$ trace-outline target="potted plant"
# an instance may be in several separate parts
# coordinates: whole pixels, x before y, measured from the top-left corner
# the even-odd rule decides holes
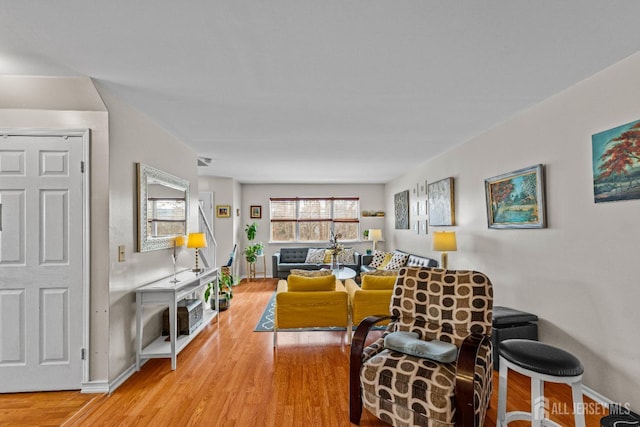
[[[256,236],[258,224],[254,221],[251,225],[247,224],[245,228],[245,232],[247,236],[247,237],[250,242],[254,240]]]
[[[254,245],[256,251],[256,255],[258,256],[262,256],[263,254],[264,246],[262,242],[259,242]]]
[[[219,310],[224,311],[230,307],[230,301],[233,297],[233,288],[236,284],[235,279],[232,275],[221,271],[218,282],[218,292],[217,294]],[[205,300],[210,302],[211,307],[215,308],[215,301],[213,298],[212,293],[215,281],[212,281],[207,284],[204,295]]]
[[[251,225],[247,224],[245,228],[245,232],[250,243],[249,246],[246,247],[243,252],[247,261],[251,264],[255,263],[257,259],[257,256],[261,256],[263,253],[264,246],[262,242],[254,244],[251,243],[255,238],[256,236],[258,225],[255,221]]]
[[[259,245],[248,245],[243,251],[243,253],[248,263],[252,264],[256,262],[258,254],[257,253],[258,248],[256,247]]]

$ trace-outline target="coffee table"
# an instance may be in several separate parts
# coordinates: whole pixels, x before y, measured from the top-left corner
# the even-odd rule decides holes
[[[340,280],[353,279],[355,278],[357,274],[356,271],[348,267],[342,267],[340,268],[332,271],[336,278]]]

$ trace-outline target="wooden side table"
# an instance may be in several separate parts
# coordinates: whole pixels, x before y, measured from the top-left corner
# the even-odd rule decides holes
[[[264,254],[257,256],[256,262],[252,263],[247,262],[247,277],[250,279],[256,279],[257,274],[261,274],[265,280],[266,278],[266,258]],[[262,263],[263,267],[261,271],[256,271],[256,265],[260,264],[260,259],[262,259]]]

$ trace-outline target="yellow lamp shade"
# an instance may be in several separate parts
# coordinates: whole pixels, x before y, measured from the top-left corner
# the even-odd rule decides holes
[[[369,230],[368,239],[370,241],[381,241],[382,239],[382,230],[380,229],[371,229]]]
[[[446,252],[453,251],[457,251],[456,235],[455,232],[435,232],[433,239],[433,250],[438,251],[442,251]]]
[[[190,233],[188,237],[187,246],[189,248],[203,248],[207,246],[206,242],[205,235],[204,233]]]

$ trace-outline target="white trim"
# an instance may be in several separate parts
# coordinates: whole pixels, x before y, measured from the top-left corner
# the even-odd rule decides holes
[[[133,375],[137,372],[135,363],[134,363],[114,380],[108,383],[108,393],[112,393]],[[147,360],[143,360],[145,361],[141,361],[141,367],[145,364]]]
[[[91,381],[87,382],[83,382],[80,392],[84,394],[103,393],[109,393],[109,383],[106,381]]]
[[[609,409],[609,405],[616,403],[605,396],[594,390],[582,383],[583,394],[593,400],[597,403]]]
[[[83,187],[82,191],[83,203],[83,302],[84,306],[83,311],[83,347],[85,356],[83,361],[83,390],[85,383],[90,382],[90,357],[91,353],[90,348],[90,317],[91,313],[90,306],[90,285],[91,281],[90,262],[91,246],[90,217],[90,202],[91,198],[90,175],[91,171],[90,162],[90,130],[86,129],[82,134],[83,140],[83,162],[84,167],[83,176]]]

